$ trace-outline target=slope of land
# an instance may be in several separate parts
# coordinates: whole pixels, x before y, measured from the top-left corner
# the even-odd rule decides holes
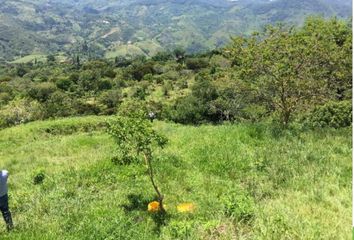
[[[10,203],[16,227],[14,232],[7,234],[4,226],[0,225],[1,239],[135,239],[244,239],[347,239],[352,235],[349,227],[351,220],[351,129],[324,129],[318,132],[289,130],[282,133],[265,124],[249,125],[245,124],[195,127],[156,122],[154,127],[170,139],[168,147],[155,155],[156,177],[164,193],[169,215],[166,219],[160,219],[155,215],[147,212],[147,203],[154,199],[153,191],[145,173],[145,167],[140,165],[122,166],[115,165],[110,160],[114,154],[114,142],[104,130],[105,117],[87,117],[37,122],[6,129],[0,131],[0,163],[10,170]],[[197,207],[193,214],[176,213],[175,206],[182,202],[193,202]]]

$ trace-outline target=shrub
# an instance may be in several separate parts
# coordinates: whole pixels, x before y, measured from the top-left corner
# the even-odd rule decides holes
[[[208,67],[209,63],[205,59],[199,58],[190,58],[186,60],[186,65],[188,69],[193,70],[197,70]]]
[[[99,98],[99,102],[105,106],[104,114],[114,114],[116,111],[118,106],[122,100],[122,94],[120,90],[109,90],[107,91],[102,93]]]
[[[43,115],[42,108],[41,104],[36,101],[30,101],[27,99],[15,99],[3,108],[0,111],[0,128],[3,127],[7,127],[36,120],[42,119]]]
[[[195,97],[190,95],[186,97],[178,99],[175,105],[167,114],[171,120],[172,120],[179,123],[188,124],[197,124],[201,122],[205,119],[206,110],[206,106]]]
[[[134,79],[139,81],[142,80],[145,75],[150,74],[154,74],[155,72],[154,68],[154,64],[151,62],[145,62],[147,63],[134,64],[132,68],[130,69],[130,73],[133,78]]]
[[[256,122],[259,121],[264,118],[267,114],[267,110],[263,105],[257,104],[249,104],[243,109],[242,110],[242,118],[248,120],[252,122]]]
[[[165,81],[163,86],[162,87],[163,94],[164,96],[168,96],[170,91],[174,90],[173,89],[173,85],[171,81]]]
[[[8,103],[12,98],[12,97],[9,93],[5,92],[0,92],[0,106]]]
[[[169,52],[157,52],[159,53],[155,53],[157,54],[151,58],[155,61],[166,61],[171,60],[173,59],[173,55]]]
[[[116,73],[112,68],[108,68],[103,71],[103,76],[110,78],[113,78],[111,79],[115,78],[116,74]]]
[[[77,84],[79,80],[80,77],[78,73],[73,73],[69,75],[69,80],[74,83]]]
[[[338,102],[332,101],[316,108],[306,116],[303,119],[305,126],[314,127],[314,128],[319,127],[329,127],[338,128],[351,126],[352,122],[352,105],[351,101],[344,101]]]
[[[33,179],[33,184],[35,185],[42,184],[45,178],[45,174],[43,170],[38,171],[34,176]]]
[[[78,83],[79,85],[84,91],[97,90],[97,85],[100,78],[98,71],[92,70],[85,70],[80,73],[80,75]]]
[[[140,86],[136,86],[133,90],[133,92],[132,97],[140,100],[145,100],[145,98],[146,98],[148,94],[147,93],[147,88],[144,87],[144,86],[138,85]]]
[[[67,94],[60,91],[55,91],[49,98],[45,103],[45,116],[46,118],[53,117],[66,117],[74,114],[73,108],[72,105],[72,99]]]
[[[82,99],[80,100],[75,102],[75,108],[78,114],[83,115],[98,115],[101,111],[100,105],[93,101],[86,101]]]
[[[192,87],[192,93],[188,96],[177,99],[176,103],[170,112],[170,117],[172,120],[180,123],[195,124],[201,123],[203,121],[210,121],[215,122],[219,121],[215,113],[211,107],[213,102],[218,96],[217,90],[209,78],[205,74],[201,74],[196,77],[196,83]]]
[[[16,75],[20,77],[22,77],[27,73],[27,69],[26,69],[21,65],[17,67],[16,70]]]
[[[132,60],[125,58],[121,56],[117,57],[115,59],[115,66],[118,67],[126,67],[130,65],[131,63],[132,65]]]
[[[128,101],[124,101],[119,107],[117,112],[119,116],[133,117],[137,116],[142,118],[146,118],[148,113],[148,109],[146,104],[144,101],[140,100],[126,100]]]
[[[65,91],[69,90],[72,83],[73,82],[69,79],[63,78],[65,79],[60,79],[57,81],[56,82],[56,86],[60,89],[64,90]]]
[[[41,83],[34,86],[29,89],[28,94],[30,97],[40,102],[44,102],[48,100],[51,94],[55,92],[57,88],[56,87],[53,83],[45,82],[43,83]]]
[[[185,79],[181,79],[176,82],[176,86],[180,89],[187,89],[188,87],[188,81]]]
[[[111,81],[110,81],[106,79],[102,79],[104,80],[101,80],[98,82],[98,86],[97,87],[99,91],[107,90],[112,89],[112,85]]]

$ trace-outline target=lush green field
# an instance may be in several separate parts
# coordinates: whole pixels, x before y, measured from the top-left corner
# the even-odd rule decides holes
[[[168,214],[164,219],[147,211],[147,204],[154,199],[153,190],[146,175],[144,166],[116,166],[110,160],[114,153],[114,142],[103,130],[104,117],[87,117],[32,123],[0,131],[0,167],[10,170],[10,203],[13,213],[16,230],[7,234],[4,225],[0,225],[1,239],[140,239],[337,239],[349,239],[351,235],[351,129],[312,131],[288,131],[281,133],[266,125],[230,125],[193,127],[158,122],[154,125],[170,139],[168,147],[157,153],[155,162],[157,179],[165,196]],[[176,205],[183,202],[192,202],[197,206],[196,211],[190,215],[176,212]],[[41,171],[45,174],[44,183],[34,184],[35,176],[38,183]]]
[[[38,62],[39,61],[44,62],[46,61],[46,55],[40,54],[30,54],[32,55],[28,55],[17,59],[11,62],[12,63],[25,63],[34,62],[36,58]]]

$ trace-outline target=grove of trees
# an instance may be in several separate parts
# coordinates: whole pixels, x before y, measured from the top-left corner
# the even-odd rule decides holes
[[[279,24],[266,27],[264,31],[247,36],[235,36],[226,47],[209,52],[192,55],[188,55],[182,48],[159,53],[150,59],[143,56],[133,57],[117,57],[113,60],[105,59],[82,60],[77,53],[67,61],[59,62],[57,56],[49,55],[46,60],[19,64],[5,64],[0,69],[0,128],[39,119],[95,114],[100,115],[116,114],[120,105],[127,103],[144,105],[147,111],[153,111],[161,119],[187,124],[213,123],[251,121],[275,121],[284,126],[297,122],[314,126],[328,126],[335,127],[351,125],[352,71],[352,31],[350,22],[334,18],[309,17],[301,28],[293,28]]]

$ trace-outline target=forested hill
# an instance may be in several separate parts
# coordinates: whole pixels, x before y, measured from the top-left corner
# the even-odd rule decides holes
[[[197,52],[213,49],[221,46],[229,40],[230,35],[247,35],[256,30],[261,29],[264,25],[280,21],[296,25],[301,24],[307,15],[337,16],[341,18],[351,17],[351,0],[345,0],[251,0],[170,0],[123,0],[119,1],[109,0],[17,0],[0,0],[0,59],[11,61],[32,54],[46,54],[60,52],[67,56],[83,51],[92,56],[112,58],[119,55],[144,55],[151,56],[163,49],[171,49],[179,46],[185,48],[189,52]]]
[[[61,62],[60,56],[49,55],[43,59],[38,59],[26,64],[8,64],[0,69],[0,129],[31,121],[62,117],[89,115],[114,115],[122,112],[118,109],[128,107],[127,112],[144,106],[143,112],[154,112],[158,119],[172,121],[184,124],[200,124],[205,123],[274,121],[287,127],[291,122],[303,124],[310,127],[317,126],[348,127],[352,122],[351,106],[352,90],[352,28],[348,22],[336,18],[326,19],[318,17],[309,17],[302,27],[289,29],[281,25],[267,27],[265,31],[248,37],[236,36],[227,47],[206,53],[190,55],[181,49],[159,53],[151,58],[140,56],[133,58],[118,57],[113,60],[101,59],[82,60],[81,55],[70,61]]]

